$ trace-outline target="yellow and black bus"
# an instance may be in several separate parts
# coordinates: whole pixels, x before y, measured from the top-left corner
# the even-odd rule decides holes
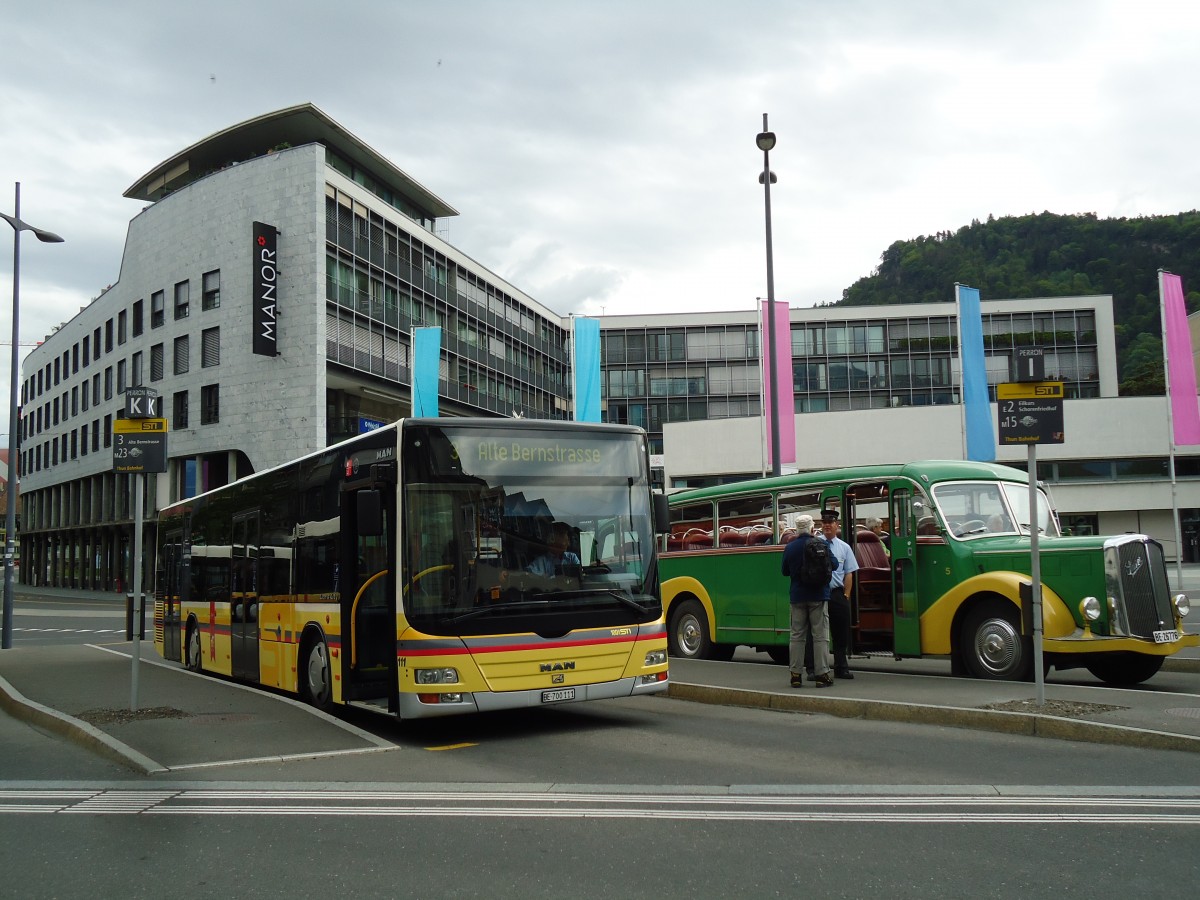
[[[666,637],[658,582],[655,525],[667,522],[665,498],[650,492],[646,433],[635,427],[531,420],[527,419],[407,419],[162,509],[159,520],[154,622],[155,644],[161,655],[199,672],[211,672],[297,694],[321,709],[347,703],[412,718],[655,693],[667,689]]]

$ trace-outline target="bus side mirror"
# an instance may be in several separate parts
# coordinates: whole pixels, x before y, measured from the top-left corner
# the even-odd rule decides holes
[[[357,492],[356,517],[357,532],[359,536],[378,536],[383,534],[384,528],[382,497],[379,490],[364,490]]]
[[[668,498],[666,494],[660,493],[652,493],[654,528],[655,534],[662,534],[669,533],[670,529],[670,516]]]

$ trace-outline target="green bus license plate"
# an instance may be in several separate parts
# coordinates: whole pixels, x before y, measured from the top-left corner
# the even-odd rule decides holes
[[[1153,631],[1153,638],[1156,643],[1173,643],[1179,639],[1179,632],[1174,630]]]
[[[567,688],[565,689],[560,689],[543,691],[541,697],[543,703],[548,703],[566,701],[575,699],[575,688]]]

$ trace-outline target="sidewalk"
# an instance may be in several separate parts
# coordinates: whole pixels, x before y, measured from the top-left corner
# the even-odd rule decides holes
[[[151,640],[141,642],[137,712],[131,713],[132,643],[100,647],[85,644],[0,650],[0,710],[72,741],[145,775],[243,763],[391,750],[394,745],[288,697],[246,687],[217,677],[197,675],[157,657]]]
[[[1152,681],[1170,681],[1174,692],[1056,683],[1054,672],[1044,686],[1045,705],[1038,706],[1035,683],[987,681],[949,676],[949,664],[942,660],[904,660],[851,658],[852,681],[839,680],[830,688],[818,689],[807,678],[803,689],[790,689],[786,667],[753,662],[671,661],[671,697],[694,701],[859,718],[938,725],[1089,742],[1200,752],[1200,660],[1170,660]]]

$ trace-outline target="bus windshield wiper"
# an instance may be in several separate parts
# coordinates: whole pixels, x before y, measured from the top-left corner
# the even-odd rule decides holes
[[[491,603],[487,605],[478,607],[448,619],[444,620],[448,625],[491,613],[519,608],[542,607],[549,605],[551,601],[539,597],[535,599],[527,599],[498,603]]]
[[[618,591],[610,589],[583,589],[579,590],[563,590],[545,593],[541,596],[560,597],[574,597],[591,596],[603,594],[615,598],[624,605],[639,612],[645,613],[647,608],[630,597]]]

